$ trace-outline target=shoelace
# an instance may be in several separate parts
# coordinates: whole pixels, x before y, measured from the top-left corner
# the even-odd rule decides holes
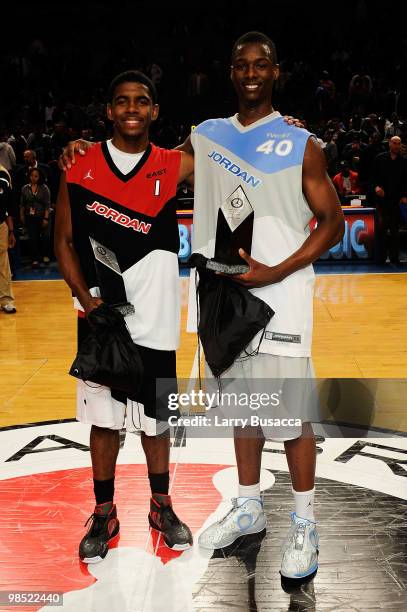
[[[84,526],[86,527],[91,519],[93,519],[93,523],[89,529],[89,534],[93,536],[97,536],[101,532],[105,525],[107,518],[108,520],[108,515],[105,515],[105,516],[93,513],[94,514],[90,515],[86,522]]]
[[[219,524],[223,524],[229,516],[229,515],[233,513],[234,511],[238,506],[237,502],[237,498],[233,498],[231,499],[232,505],[232,507],[227,513],[219,522]]]
[[[305,523],[300,522],[296,524],[296,528],[294,534],[294,541],[295,549],[298,550],[302,550],[304,545],[305,537],[305,533],[306,527]]]
[[[173,510],[172,506],[164,506],[164,507],[161,512],[163,519],[165,518],[169,523],[173,525],[176,524],[180,524],[181,521],[179,519]]]
[[[219,524],[223,524],[225,522],[229,515],[233,513],[236,508],[240,507],[237,502],[238,500],[237,498],[233,498],[231,499],[232,505],[232,507],[227,513],[219,522]]]

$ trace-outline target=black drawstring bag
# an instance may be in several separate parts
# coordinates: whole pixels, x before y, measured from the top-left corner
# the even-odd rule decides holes
[[[143,365],[138,350],[131,337],[122,314],[103,302],[88,315],[88,319],[91,329],[90,333],[81,344],[76,357],[70,369],[69,374],[80,379],[109,387],[127,394],[129,396],[136,394],[140,388],[143,375]]]
[[[189,261],[190,266],[197,268],[199,275],[199,281],[197,285],[198,317],[198,334],[201,341],[206,360],[214,376],[218,377],[234,363],[258,332],[264,330],[274,314],[273,310],[262,300],[255,296],[243,286],[224,276],[218,275],[206,268],[207,258],[199,254],[193,254]],[[247,353],[247,357],[253,356],[256,352]]]

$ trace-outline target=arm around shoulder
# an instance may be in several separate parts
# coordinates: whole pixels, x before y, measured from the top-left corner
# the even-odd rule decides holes
[[[189,135],[183,143],[174,149],[181,151],[181,161],[179,179],[179,183],[186,181],[189,185],[193,186],[194,182],[194,150],[191,141],[191,136]]]
[[[78,139],[74,141],[71,141],[65,146],[61,155],[59,156],[58,163],[60,170],[65,171],[71,168],[76,162],[75,156],[75,152],[77,152],[82,156],[86,155],[87,150],[95,145],[96,143],[88,141],[82,139]]]
[[[179,175],[178,183],[185,181],[191,185],[193,185],[194,167],[194,157],[185,151],[181,150],[181,159]]]

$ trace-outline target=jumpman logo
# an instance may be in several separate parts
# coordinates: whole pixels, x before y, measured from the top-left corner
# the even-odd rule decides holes
[[[91,176],[91,169],[89,169],[89,170],[85,176],[84,175],[83,180],[88,179],[94,180],[94,177]]]

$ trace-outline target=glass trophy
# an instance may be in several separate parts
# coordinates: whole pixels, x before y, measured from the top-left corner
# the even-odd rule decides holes
[[[117,310],[124,316],[134,314],[135,310],[132,304],[128,302],[122,273],[115,253],[94,239],[90,237],[90,239],[95,259],[96,272],[102,300]]]
[[[215,246],[215,253],[214,258],[209,260],[206,265],[207,269],[228,274],[241,274],[246,273],[249,269],[248,265],[240,256],[238,252],[240,247],[250,256],[251,251],[253,228],[254,212],[249,200],[241,186],[239,186],[223,203],[220,207],[218,213]]]

